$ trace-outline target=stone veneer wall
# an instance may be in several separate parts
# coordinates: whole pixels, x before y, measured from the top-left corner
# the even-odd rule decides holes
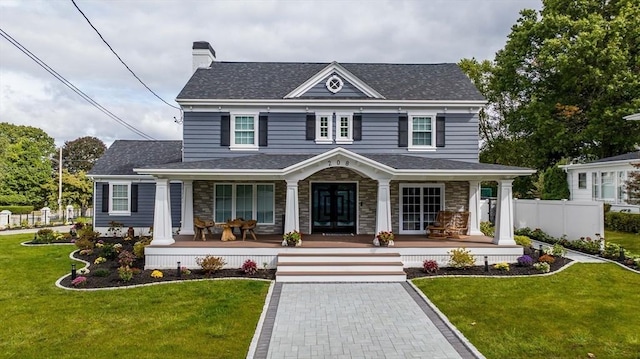
[[[346,168],[337,167],[335,168],[329,168],[319,171],[299,182],[299,193],[300,225],[302,233],[308,233],[311,228],[311,203],[310,182],[358,182],[357,207],[357,230],[358,234],[374,234],[375,230],[377,199],[377,181],[364,177],[356,172]]]
[[[284,211],[285,213],[286,182],[282,181],[221,181],[221,183],[271,183],[275,184],[274,192],[275,202],[275,211],[274,215],[275,225],[259,225],[255,228],[256,233],[271,234],[277,234],[282,233]],[[213,219],[213,198],[215,181],[205,181],[199,180],[193,182],[194,217],[199,217],[203,219]]]
[[[400,203],[399,196],[399,183],[407,184],[444,183],[445,185],[445,208],[442,210],[450,210],[457,211],[461,210],[468,211],[469,193],[469,182],[465,181],[447,181],[443,182],[429,181],[390,181],[390,189],[392,225],[393,231],[395,233],[399,233],[399,207]]]

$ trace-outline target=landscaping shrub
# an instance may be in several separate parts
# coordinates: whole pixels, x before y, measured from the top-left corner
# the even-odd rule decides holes
[[[150,238],[145,238],[135,243],[133,248],[133,252],[136,257],[141,259],[144,258],[144,248],[150,244],[152,239]]]
[[[620,257],[620,245],[614,243],[608,242],[606,242],[602,254],[603,257],[611,259],[616,259]]]
[[[506,262],[502,262],[494,264],[493,268],[502,271],[509,271],[510,269],[509,264]]]
[[[34,206],[0,206],[0,212],[4,210],[8,210],[9,211],[13,214],[19,215],[22,214],[29,214],[33,212],[34,210]]]
[[[599,234],[596,234],[597,239],[593,239],[590,237],[583,237],[578,240],[569,240],[565,237],[559,238],[555,238],[538,229],[532,230],[526,226],[525,228],[521,228],[514,231],[515,235],[522,235],[530,237],[532,239],[552,244],[558,244],[564,247],[580,251],[591,254],[599,254],[603,241]],[[553,254],[553,249],[548,247],[549,254]]]
[[[133,271],[130,267],[126,266],[122,266],[118,268],[118,274],[121,280],[125,282],[130,282],[133,277]]]
[[[256,262],[250,259],[248,259],[243,263],[242,267],[242,271],[246,274],[252,275],[256,273],[257,271],[257,266]]]
[[[34,238],[33,242],[38,243],[51,243],[57,241],[59,241],[65,239],[63,235],[58,232],[54,231],[50,229],[40,229],[36,234]]]
[[[91,240],[87,238],[81,237],[75,241],[75,245],[78,246],[76,247],[82,250],[90,250],[94,248],[95,244]]]
[[[90,225],[85,225],[84,227],[77,231],[77,234],[80,239],[87,239],[91,241],[93,241],[97,240],[100,236],[100,232],[95,232],[93,231],[93,227]]]
[[[555,262],[555,258],[553,256],[546,254],[544,254],[538,258],[538,262],[541,262],[551,264]]]
[[[518,265],[527,267],[532,265],[533,263],[533,259],[531,256],[527,255],[525,255],[518,257],[517,260]]]
[[[491,222],[486,221],[480,223],[480,229],[481,231],[485,236],[492,237],[495,235],[495,228],[491,223]]]
[[[467,268],[475,265],[475,259],[473,255],[472,255],[470,251],[464,248],[457,248],[449,251],[450,256],[449,265],[455,268]]]
[[[640,214],[634,213],[620,212],[616,212],[610,211],[605,213],[604,218],[604,224],[606,229],[617,231],[632,233],[640,233]]]
[[[108,259],[115,259],[117,255],[117,253],[116,249],[113,244],[111,244],[107,243],[102,245],[100,253],[100,256],[105,258]]]
[[[544,273],[548,273],[550,270],[550,264],[545,262],[540,262],[533,264],[533,266],[535,269],[540,271]]]
[[[526,248],[531,247],[532,242],[530,238],[526,236],[522,235],[515,235],[514,237],[515,243]]]
[[[93,273],[94,276],[101,277],[107,277],[110,273],[111,272],[107,269],[102,268],[95,270]]]
[[[118,256],[118,261],[121,266],[125,266],[130,267],[133,263],[135,260],[135,255],[130,252],[126,250],[123,250]]]
[[[423,270],[428,273],[435,273],[437,272],[439,268],[438,263],[434,260],[424,260],[423,265]]]
[[[205,256],[207,257],[201,258],[196,258],[196,263],[201,266],[204,272],[208,274],[211,274],[218,270],[222,269],[226,263],[223,258],[219,257],[214,257],[210,255]]]
[[[558,243],[557,243],[553,245],[551,252],[551,254],[555,256],[563,257],[565,256],[567,252],[565,248],[561,245]]]

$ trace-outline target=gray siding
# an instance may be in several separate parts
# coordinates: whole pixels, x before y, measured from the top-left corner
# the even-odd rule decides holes
[[[367,98],[367,96],[359,90],[352,84],[344,79],[345,78],[340,77],[343,81],[343,87],[340,91],[335,94],[328,90],[326,86],[326,81],[331,75],[325,78],[299,97],[304,98]]]
[[[96,182],[96,188],[94,222],[95,227],[109,227],[109,222],[114,221],[122,223],[125,228],[130,226],[136,228],[147,228],[153,225],[155,198],[155,183],[138,183],[138,212],[132,212],[130,216],[111,216],[106,212],[101,212],[102,204],[102,185],[107,182]],[[180,227],[181,213],[181,192],[182,188],[180,183],[171,183],[171,209],[172,223],[173,227]]]
[[[359,153],[386,153],[405,154],[463,161],[478,162],[478,117],[472,114],[438,114],[445,117],[446,146],[430,152],[410,152],[405,148],[398,148],[398,114],[386,113],[362,113],[362,140],[347,144],[317,144],[313,141],[305,140],[306,113],[268,113],[268,147],[261,147],[259,153],[321,153],[336,147],[341,147]],[[220,146],[220,113],[194,113],[186,112],[184,118],[184,161],[202,160],[222,157],[239,156],[257,153],[242,151],[230,151],[228,147]]]

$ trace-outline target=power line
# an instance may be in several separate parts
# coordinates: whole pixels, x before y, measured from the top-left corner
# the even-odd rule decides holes
[[[43,61],[21,44],[2,29],[0,27],[0,36],[4,37],[6,40],[40,66],[90,104],[97,108],[112,119],[141,137],[150,140],[155,140],[154,138],[139,130],[101,105],[53,69]]]
[[[74,0],[71,0],[74,6],[98,35],[102,41],[106,44],[111,51],[126,68],[144,87],[156,97],[163,102],[172,108],[180,110],[180,108],[169,103],[163,99],[157,94],[138,77],[131,69],[121,58],[104,38],[102,35],[78,6]]]

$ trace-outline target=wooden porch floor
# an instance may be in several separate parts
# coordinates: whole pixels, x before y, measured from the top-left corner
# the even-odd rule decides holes
[[[181,235],[173,236],[176,242],[170,246],[177,247],[224,248],[270,248],[281,247],[282,239],[282,235],[278,234],[257,234],[257,239],[255,242],[249,235],[245,241],[241,241],[241,237],[235,241],[228,241],[224,242],[220,240],[221,233],[215,233],[212,235],[207,234],[207,241],[196,240],[195,242],[192,235]],[[422,248],[477,247],[497,247],[492,242],[492,238],[484,236],[470,236],[464,239],[430,239],[423,235],[397,235],[395,241],[395,248]],[[303,237],[303,242],[302,246],[306,248],[361,248],[374,247],[372,243],[373,235],[337,235],[305,234]]]

